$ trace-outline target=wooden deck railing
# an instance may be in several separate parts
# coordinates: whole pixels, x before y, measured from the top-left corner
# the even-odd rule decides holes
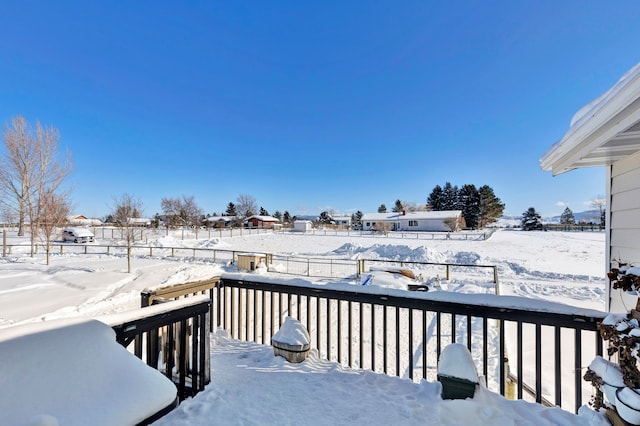
[[[498,303],[494,306],[472,304],[473,295],[460,295],[461,302],[431,300],[421,295],[396,291],[383,294],[334,289],[323,286],[298,286],[264,282],[215,277],[209,280],[163,288],[142,294],[143,304],[158,297],[178,297],[204,293],[212,297],[211,326],[224,328],[234,338],[268,345],[288,315],[299,320],[308,328],[312,342],[320,357],[354,368],[362,368],[415,380],[435,380],[438,359],[443,348],[450,343],[464,343],[471,352],[481,375],[485,377],[489,388],[505,396],[512,383],[515,387],[515,397],[560,406],[576,412],[593,390],[592,386],[581,378],[592,358],[603,353],[603,343],[597,331],[597,324],[606,314],[584,315],[511,308]]]
[[[109,323],[116,333],[116,340],[125,347],[132,345],[134,354],[154,369],[159,370],[176,384],[180,401],[201,391],[210,381],[210,325],[211,299],[202,297],[187,299],[176,302],[155,305],[123,315],[119,314],[104,318],[104,321]]]

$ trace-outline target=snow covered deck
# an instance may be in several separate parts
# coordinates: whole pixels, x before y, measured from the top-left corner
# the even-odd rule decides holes
[[[104,425],[134,425],[145,421],[157,414],[170,410],[177,405],[176,388],[173,383],[156,370],[149,367],[116,342],[114,331],[107,325],[97,320],[74,319],[51,321],[12,327],[0,330],[0,387],[2,394],[0,401],[1,423],[8,425],[63,425],[67,426]]]

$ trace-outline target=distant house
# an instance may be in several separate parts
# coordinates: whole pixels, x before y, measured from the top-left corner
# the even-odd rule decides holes
[[[304,232],[311,231],[312,229],[312,222],[308,220],[295,220],[293,230],[297,232]]]
[[[380,230],[383,226],[385,230],[395,231],[428,231],[432,232],[449,231],[456,231],[460,229],[462,222],[462,212],[458,210],[451,211],[427,211],[405,212],[377,213],[367,213],[362,216],[362,230]]]
[[[342,215],[338,216],[332,216],[332,218],[335,224],[336,225],[349,228],[351,227],[351,219],[352,219],[350,215]]]
[[[273,228],[280,224],[280,222],[277,218],[270,216],[257,215],[253,215],[245,220],[247,227],[252,228],[259,228],[266,229]]]
[[[214,216],[212,217],[205,218],[203,222],[207,226],[218,228],[227,228],[232,226],[238,220],[237,216]]]
[[[627,262],[640,267],[640,183],[640,63],[624,75],[614,86],[577,112],[573,118],[569,129],[562,139],[553,145],[540,160],[541,168],[556,175],[578,168],[594,166],[604,166],[606,171],[606,253],[605,273],[619,261]],[[627,312],[630,308],[635,307],[638,296],[628,294],[619,290],[608,289],[609,293],[607,309],[612,312]]]
[[[128,217],[127,222],[129,225],[143,227],[147,227],[151,225],[151,219],[147,218],[129,218]]]
[[[99,219],[92,218],[88,218],[83,215],[71,215],[67,217],[67,220],[70,225],[85,226],[99,226],[104,223]]]

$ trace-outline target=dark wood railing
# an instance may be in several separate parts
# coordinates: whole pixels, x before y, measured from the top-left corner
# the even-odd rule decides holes
[[[595,356],[603,354],[603,343],[597,331],[597,324],[606,314],[590,310],[591,315],[570,314],[550,311],[539,311],[509,307],[497,296],[490,296],[496,303],[491,306],[473,304],[474,295],[456,295],[460,301],[434,300],[431,295],[389,290],[387,294],[329,288],[325,286],[296,286],[216,277],[209,280],[164,288],[142,294],[143,300],[203,293],[213,298],[211,327],[222,327],[236,339],[268,344],[288,315],[297,319],[305,325],[311,336],[311,346],[317,350],[320,357],[355,368],[362,368],[415,380],[436,380],[437,364],[441,352],[448,343],[463,343],[469,348],[481,375],[485,377],[488,387],[506,396],[515,385],[514,397],[565,407],[576,412],[594,388],[581,378],[586,367]]]
[[[180,401],[201,391],[210,381],[210,323],[211,301],[206,296],[175,302],[151,306],[124,316],[119,314],[105,319],[112,327],[116,333],[116,340],[125,347],[133,345],[133,353],[151,367],[160,371],[176,384]]]

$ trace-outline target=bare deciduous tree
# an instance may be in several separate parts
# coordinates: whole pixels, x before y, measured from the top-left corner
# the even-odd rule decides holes
[[[183,195],[182,198],[162,198],[161,203],[161,207],[167,223],[173,226],[199,226],[204,211],[197,205],[193,196],[189,196]]]
[[[142,202],[137,198],[130,194],[124,194],[119,197],[114,197],[112,210],[112,218],[116,225],[120,227],[122,237],[125,241],[127,252],[127,272],[131,274],[131,261],[132,249],[135,239],[136,223],[134,219],[142,217]]]
[[[235,207],[237,214],[244,218],[249,217],[255,214],[258,210],[255,198],[247,194],[240,194],[237,199]]]
[[[386,235],[391,231],[393,227],[392,223],[384,221],[380,221],[382,222],[376,222],[374,223],[372,228],[376,233],[380,233],[381,234]]]
[[[30,226],[32,255],[34,251],[34,239],[37,233],[37,225],[43,198],[56,193],[64,180],[70,172],[72,165],[71,158],[68,152],[64,158],[59,159],[58,146],[60,135],[55,127],[45,127],[38,121],[32,127],[24,117],[16,115],[6,127],[3,136],[5,151],[0,158],[0,191],[4,197],[0,197],[6,208],[14,210],[18,214],[19,235],[24,235],[25,222],[28,218]]]
[[[606,201],[605,196],[599,195],[589,202],[591,206],[594,210],[598,210],[599,216],[595,219],[603,226],[605,222],[605,217]]]
[[[9,205],[0,204],[0,218],[5,222],[10,225],[15,225],[16,223],[17,218],[17,214],[14,209],[8,206]]]
[[[38,233],[42,242],[44,243],[46,252],[46,264],[50,265],[50,250],[52,237],[60,227],[64,225],[69,214],[70,208],[66,194],[58,194],[52,192],[42,195],[40,199],[39,212],[37,223]]]
[[[465,221],[464,222],[464,217],[460,216],[459,217],[455,217],[447,218],[444,220],[445,225],[453,232],[459,231],[458,230],[462,227],[464,227]]]

